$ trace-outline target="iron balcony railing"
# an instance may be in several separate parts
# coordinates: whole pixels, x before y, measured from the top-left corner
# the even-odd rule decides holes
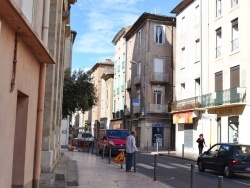
[[[169,75],[164,73],[155,72],[151,72],[150,75],[150,81],[153,82],[160,82],[165,83],[169,82]]]
[[[134,85],[140,84],[141,82],[141,75],[139,73],[134,79]]]
[[[244,87],[234,87],[236,88],[232,88],[224,90],[211,93],[207,94],[201,96],[201,103],[202,107],[218,106],[221,105],[237,103],[245,103],[246,101],[246,88]]]
[[[150,104],[149,113],[167,113],[168,111],[168,105],[158,104]]]
[[[171,110],[174,111],[178,111],[191,109],[200,108],[201,106],[201,101],[199,96],[195,97],[194,97],[181,100],[172,102],[171,106]]]

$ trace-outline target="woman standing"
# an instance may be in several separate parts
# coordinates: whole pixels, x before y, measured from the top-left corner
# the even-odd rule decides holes
[[[199,153],[199,155],[202,154],[203,148],[205,144],[206,147],[205,141],[203,137],[203,134],[200,134],[199,137],[196,142],[198,143]]]

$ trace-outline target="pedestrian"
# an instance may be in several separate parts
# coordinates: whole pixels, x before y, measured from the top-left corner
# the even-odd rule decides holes
[[[200,134],[198,139],[196,141],[198,144],[199,151],[199,155],[202,154],[204,145],[206,146],[205,139],[204,141],[203,134]]]
[[[127,172],[131,171],[133,161],[134,153],[135,151],[139,151],[138,150],[136,146],[135,135],[136,137],[136,131],[132,131],[131,133],[132,134],[127,137],[126,146],[126,172]]]

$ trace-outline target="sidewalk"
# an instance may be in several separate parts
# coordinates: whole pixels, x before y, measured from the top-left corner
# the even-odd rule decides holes
[[[79,152],[76,151],[72,152],[65,149],[61,149],[65,156],[69,157],[70,160],[75,160],[77,163],[78,176],[78,180],[79,186],[67,186],[70,188],[101,188],[105,187],[114,188],[124,188],[122,187],[141,188],[147,187],[154,188],[170,188],[171,186],[166,185],[158,181],[154,181],[153,178],[144,175],[137,172],[136,173],[132,172],[125,172],[125,164],[122,170],[121,165],[113,163],[109,164],[108,160],[104,159],[101,157],[91,153]],[[158,155],[167,155],[171,157],[183,158],[187,160],[196,161],[198,154],[189,151],[185,151],[184,158],[182,152],[172,151],[158,151]],[[146,153],[157,152],[154,150],[146,150],[138,147],[140,153]]]
[[[148,178],[150,177],[144,175],[137,172],[136,173],[132,172],[126,172],[124,166],[122,170],[120,164],[112,164],[114,163],[109,164],[109,162],[101,157],[91,153],[80,152],[74,151],[76,152],[71,152],[62,148],[62,152],[72,160],[77,160],[78,176],[78,180],[79,186],[68,186],[68,188],[102,188],[106,187],[111,188],[143,188],[147,187],[154,188],[170,188],[170,186],[165,185],[158,181],[154,181],[153,178]]]

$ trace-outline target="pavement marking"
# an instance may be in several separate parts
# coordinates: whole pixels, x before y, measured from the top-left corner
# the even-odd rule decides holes
[[[143,167],[147,169],[154,169],[154,167],[141,163],[138,163],[135,165]]]
[[[158,166],[170,169],[177,168],[169,165],[158,163],[157,162],[157,166]],[[154,164],[153,162],[152,164]]]
[[[188,170],[191,170],[191,167],[188,167],[188,166],[175,163],[168,163],[171,165],[184,168]]]
[[[238,181],[234,180],[233,181],[240,184],[248,185],[249,187],[250,184]]]

